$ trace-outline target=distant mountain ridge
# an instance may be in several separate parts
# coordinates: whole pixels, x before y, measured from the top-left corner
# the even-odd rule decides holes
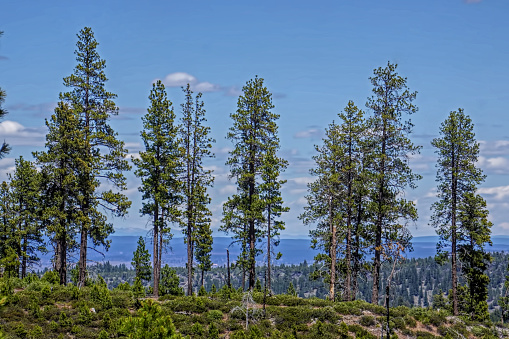
[[[137,245],[138,236],[111,236],[110,239],[112,240],[110,249],[106,252],[104,257],[94,251],[90,251],[89,260],[97,262],[104,262],[109,261],[113,264],[122,264],[130,265],[132,257]],[[299,264],[305,261],[312,263],[318,251],[310,249],[310,239],[281,239],[280,245],[276,248],[276,252],[281,252],[282,256],[280,260],[273,262],[277,265],[284,264],[286,265]],[[215,265],[222,266],[226,264],[226,249],[230,249],[230,262],[235,262],[236,258],[240,252],[239,248],[235,245],[231,245],[231,238],[225,237],[215,237],[211,257],[212,261]],[[424,236],[422,237],[416,237],[412,240],[414,251],[407,253],[407,258],[424,258],[436,255],[436,244],[439,239],[437,236]],[[170,243],[170,249],[163,253],[163,262],[173,266],[185,266],[187,260],[186,255],[186,246],[183,238],[173,238]],[[501,235],[492,237],[493,245],[486,248],[493,252],[509,252],[509,236]],[[51,253],[42,257],[42,266],[46,268],[50,266]],[[256,259],[262,266],[265,259],[266,260],[265,254]],[[150,253],[152,252],[150,238],[146,238],[147,246]],[[258,245],[262,248],[266,248],[266,244],[261,241]]]

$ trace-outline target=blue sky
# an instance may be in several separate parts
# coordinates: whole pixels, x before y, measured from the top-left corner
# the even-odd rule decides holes
[[[206,164],[215,170],[216,182],[212,191],[213,229],[219,228],[223,203],[236,187],[227,178],[228,168],[224,165],[231,143],[225,139],[241,88],[250,79],[259,74],[272,94],[276,112],[281,115],[279,126],[282,155],[291,163],[283,178],[288,180],[283,192],[284,198],[291,210],[285,217],[287,228],[282,237],[306,237],[310,229],[297,219],[305,202],[306,184],[312,180],[307,171],[313,166],[314,144],[320,144],[324,130],[351,99],[362,109],[371,93],[369,78],[374,68],[386,65],[388,61],[399,64],[398,73],[408,78],[409,89],[418,91],[416,103],[420,111],[411,118],[415,125],[412,141],[423,146],[422,154],[412,159],[411,166],[424,177],[416,190],[406,192],[406,198],[416,201],[420,219],[409,227],[414,236],[433,235],[435,231],[429,226],[430,206],[435,199],[435,156],[429,141],[438,135],[439,126],[451,110],[462,107],[474,122],[477,139],[482,143],[479,164],[488,178],[478,191],[487,199],[494,234],[509,234],[509,142],[507,104],[509,97],[509,45],[508,2],[504,0],[387,1],[260,1],[248,3],[243,1],[154,1],[143,3],[139,1],[48,1],[44,2],[8,1],[2,4],[0,27],[5,33],[0,40],[0,86],[8,93],[5,105],[10,114],[0,123],[0,136],[14,147],[9,156],[0,161],[0,180],[13,169],[14,159],[20,156],[31,159],[31,152],[43,149],[46,130],[44,119],[49,118],[63,87],[62,78],[69,75],[76,64],[74,54],[77,32],[85,26],[92,28],[99,43],[99,54],[106,60],[107,90],[116,93],[120,114],[111,122],[133,155],[141,150],[141,116],[145,115],[152,81],[160,78],[166,83],[169,97],[178,114],[183,97],[180,86],[189,80],[195,89],[204,91],[203,98],[212,135],[217,141],[214,147],[216,158]],[[127,193],[134,204],[127,219],[111,219],[118,234],[144,234],[148,229],[147,218],[138,216],[142,198],[137,190],[140,181],[128,173],[129,187]]]

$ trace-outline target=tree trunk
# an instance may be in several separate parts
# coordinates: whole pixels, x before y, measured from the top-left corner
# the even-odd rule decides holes
[[[79,287],[84,287],[87,277],[87,240],[88,234],[87,229],[83,226],[81,226],[81,232],[80,251],[79,268],[78,279],[78,283]]]
[[[229,251],[227,248],[227,285],[230,290],[231,288],[231,283],[230,266]]]
[[[332,197],[329,197],[329,210],[331,239],[330,250],[331,263],[330,274],[330,279],[329,296],[330,300],[334,301],[335,299],[336,270],[336,226],[333,218],[332,201]]]
[[[187,296],[191,296],[193,292],[192,283],[193,279],[193,271],[192,269],[193,265],[192,236],[192,221],[190,217],[191,212],[190,207],[190,205],[188,205],[188,212],[187,235],[187,255],[188,259],[187,266],[187,273],[188,277],[187,282]]]
[[[28,242],[27,235],[24,235],[23,239],[22,252],[23,250],[21,269],[21,277],[22,279],[26,277],[27,269],[27,252]],[[26,228],[26,224],[25,222],[25,226]]]
[[[387,121],[384,119],[383,123],[381,159],[380,176],[378,198],[378,214],[375,233],[375,254],[373,272],[373,281],[372,298],[371,302],[378,305],[379,286],[381,259],[382,236],[384,215],[385,193],[385,167],[386,145],[386,139]]]
[[[457,183],[456,172],[457,168],[455,161],[455,155],[453,150],[452,157],[452,184],[451,190],[452,196],[451,221],[451,260],[452,282],[453,311],[453,315],[456,316],[458,315],[458,306],[457,285],[458,281],[457,272],[457,234],[456,219],[457,197]]]
[[[158,213],[159,207],[156,201],[155,206],[153,232],[153,270],[154,280],[153,293],[155,298],[159,297],[159,278],[160,276],[158,268],[159,267],[158,263],[159,253],[159,217]]]
[[[266,285],[266,289],[267,287],[269,292],[271,295],[271,206],[269,203],[268,208],[268,221],[267,242],[267,270]]]

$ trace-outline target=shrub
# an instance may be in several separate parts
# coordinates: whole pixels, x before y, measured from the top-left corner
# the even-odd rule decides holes
[[[404,320],[406,325],[412,328],[415,328],[417,324],[415,319],[413,317],[409,315],[405,315]]]
[[[37,325],[35,325],[33,329],[30,332],[30,337],[35,339],[42,338],[43,336],[43,331],[41,327]]]
[[[199,323],[197,323],[197,322],[193,324],[191,328],[191,334],[194,336],[202,336],[204,334],[204,330],[203,326]]]
[[[21,338],[26,338],[28,334],[28,330],[26,329],[24,324],[21,321],[14,326],[14,331],[17,336]]]
[[[334,308],[337,313],[345,315],[349,315],[349,314],[358,316],[362,314],[362,311],[352,303],[350,303],[340,302],[335,305]]]
[[[349,332],[355,333],[356,337],[357,338],[372,339],[376,339],[378,338],[374,335],[373,335],[361,326],[359,325],[355,324],[353,325],[349,325],[348,328]]]
[[[199,290],[198,295],[199,296],[207,296],[207,292],[204,286],[202,285]]]
[[[372,316],[368,315],[364,315],[360,317],[360,324],[365,327],[370,327],[375,325],[376,323],[375,318]]]
[[[53,284],[55,285],[59,284],[60,280],[60,278],[58,272],[52,270],[46,271],[40,280],[48,282],[49,284]]]
[[[214,322],[209,325],[208,332],[208,338],[213,339],[218,339],[219,337],[219,331]]]
[[[318,319],[319,321],[324,322],[336,323],[340,318],[337,314],[332,307],[328,306],[326,307],[315,309],[313,309],[311,313],[312,313],[311,317],[314,318]]]
[[[210,322],[217,321],[221,320],[223,316],[223,314],[221,311],[217,310],[211,310],[207,312],[207,317]]]
[[[404,318],[400,317],[395,317],[391,319],[394,325],[393,328],[402,330],[403,329],[406,327]]]

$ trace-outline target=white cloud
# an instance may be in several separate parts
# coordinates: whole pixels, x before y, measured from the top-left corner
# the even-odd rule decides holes
[[[491,195],[493,199],[498,200],[503,200],[509,197],[509,185],[507,186],[500,186],[492,187],[484,188],[486,187],[480,188],[476,191],[480,194]]]
[[[235,185],[223,185],[225,186],[221,187],[220,192],[222,194],[229,195],[237,193],[237,186]]]
[[[194,76],[185,72],[175,72],[169,74],[163,79],[156,79],[152,82],[156,82],[157,80],[161,80],[164,85],[168,87],[184,87],[188,84],[190,84],[192,90],[200,92],[216,92],[221,90],[221,86],[207,82],[201,82]]]
[[[496,155],[509,155],[509,140],[497,140],[493,141],[479,141],[480,147],[480,152],[483,156]]]
[[[293,182],[298,185],[306,185],[315,181],[315,178],[309,176],[307,177],[300,177],[288,179],[288,182]]]
[[[308,129],[303,131],[300,131],[294,134],[294,137],[297,138],[320,138],[324,135],[322,129],[320,129],[316,127],[312,127]]]
[[[9,145],[14,146],[43,146],[45,138],[44,127],[36,128],[28,128],[24,126],[18,122],[9,120],[6,120],[0,123],[0,142],[6,141]]]
[[[483,156],[479,156],[477,165],[487,171],[497,174],[505,174],[509,173],[509,159],[501,156],[497,157],[488,158]]]

